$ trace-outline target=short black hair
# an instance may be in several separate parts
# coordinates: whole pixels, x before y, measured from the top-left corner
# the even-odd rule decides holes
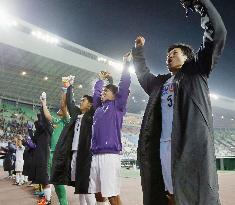
[[[115,95],[116,95],[118,91],[118,87],[117,86],[112,84],[109,84],[104,87],[109,90]]]
[[[194,58],[194,49],[189,45],[182,43],[175,43],[177,44],[172,44],[172,45],[168,47],[168,51],[167,51],[168,53],[172,50],[176,48],[180,48],[182,50],[183,54],[187,56],[187,60],[185,61],[188,61]]]
[[[93,97],[88,95],[84,95],[83,98],[87,98],[87,100],[90,101],[88,102],[92,104],[93,102]]]

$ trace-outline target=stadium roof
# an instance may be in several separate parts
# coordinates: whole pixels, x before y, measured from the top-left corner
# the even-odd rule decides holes
[[[1,81],[0,93],[1,97],[28,103],[38,103],[38,97],[42,91],[48,92],[48,102],[53,106],[57,106],[59,101],[60,85],[62,76],[72,75],[76,75],[75,88],[80,88],[75,96],[77,98],[84,94],[91,94],[93,85],[96,78],[96,73],[102,70],[110,71],[113,75],[116,81],[119,79],[122,67],[121,63],[115,60],[62,38],[48,32],[44,30],[12,16],[6,15],[4,25],[0,17],[0,58],[1,68],[0,83]],[[134,81],[136,82],[135,76],[132,74]]]

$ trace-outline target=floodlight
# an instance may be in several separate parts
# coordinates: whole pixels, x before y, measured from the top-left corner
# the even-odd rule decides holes
[[[0,10],[0,26],[8,27],[17,26],[18,24],[18,22],[11,17],[8,13],[8,12],[4,10]]]
[[[59,43],[59,39],[57,39],[57,38],[44,33],[40,31],[32,31],[31,34],[37,38],[42,40],[48,43],[53,44],[57,44]]]
[[[210,93],[212,94],[209,94],[209,95],[212,99],[217,100],[219,99],[218,95],[214,94]]]

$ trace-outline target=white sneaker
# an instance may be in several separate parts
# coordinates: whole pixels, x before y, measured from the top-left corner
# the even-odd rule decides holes
[[[16,185],[21,186],[25,183],[19,183]]]

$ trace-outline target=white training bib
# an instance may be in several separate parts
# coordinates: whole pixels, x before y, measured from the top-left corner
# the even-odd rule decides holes
[[[162,129],[160,142],[172,140],[171,139],[171,136],[173,119],[173,115],[174,99],[174,94],[175,86],[173,82],[174,76],[171,77],[171,78],[166,81],[162,88],[161,93],[161,101],[162,119]]]
[[[77,118],[74,129],[74,135],[72,145],[72,149],[73,151],[77,151],[78,149],[79,140],[80,132],[80,127],[82,119],[84,114],[80,114],[82,115],[78,115]]]

